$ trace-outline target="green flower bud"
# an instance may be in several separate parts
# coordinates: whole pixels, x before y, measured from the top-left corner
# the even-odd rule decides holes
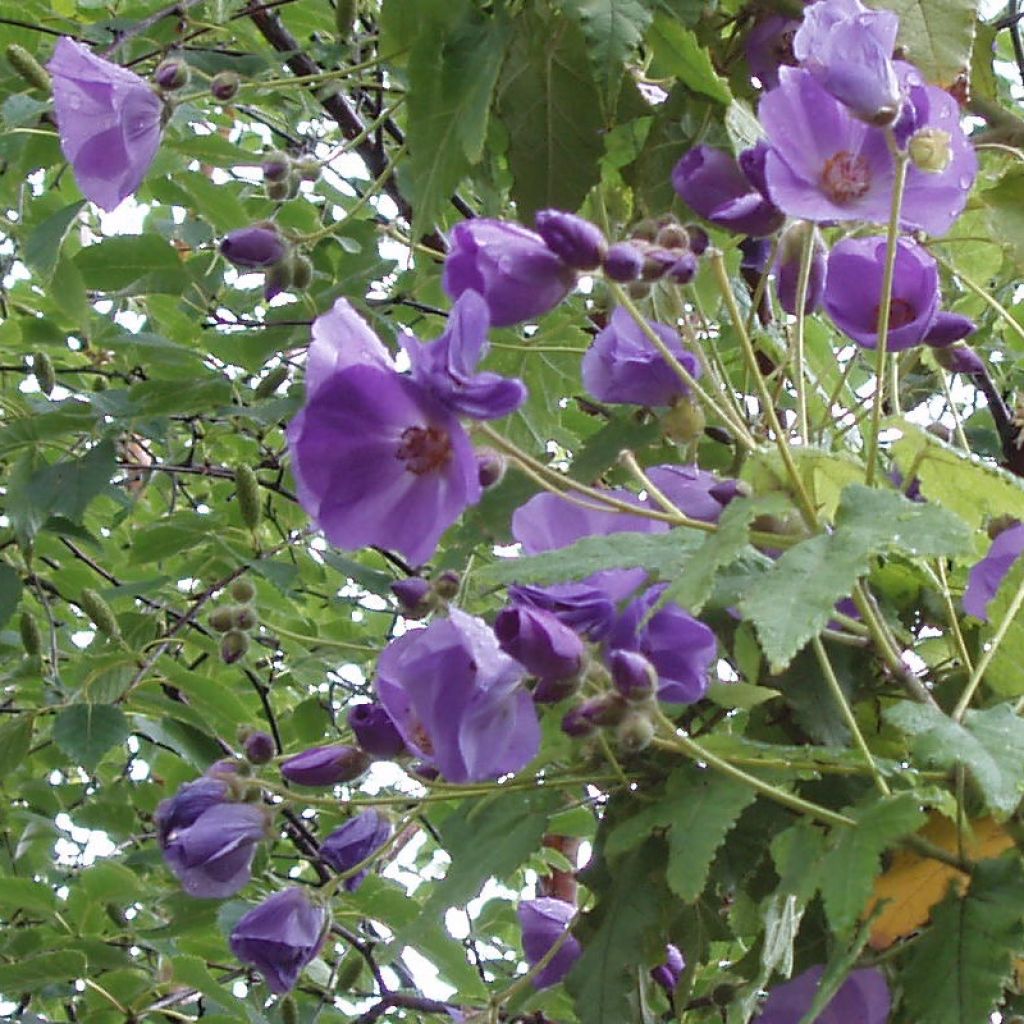
[[[259,619],[257,613],[251,606],[245,605],[235,607],[232,611],[233,627],[238,630],[245,631],[250,631],[257,627],[259,623]]]
[[[625,754],[635,754],[649,746],[655,735],[655,727],[649,715],[637,710],[632,710],[615,728],[615,738],[619,749]]]
[[[26,83],[49,94],[52,89],[51,79],[47,72],[29,51],[19,44],[9,44],[6,49],[6,56],[9,63]]]
[[[115,614],[103,598],[94,589],[86,588],[81,593],[78,603],[80,607],[92,621],[99,632],[109,637],[116,639],[121,638],[121,630]]]
[[[186,62],[179,58],[170,58],[160,63],[152,74],[152,81],[163,91],[174,91],[186,85],[190,78],[190,70]]]
[[[40,655],[42,647],[42,637],[37,622],[30,612],[22,611],[19,621],[19,629],[22,645],[25,652],[29,657],[35,657]]]
[[[320,177],[322,170],[321,162],[314,156],[310,154],[306,154],[297,158],[294,163],[294,169],[301,180],[311,182],[317,181]]]
[[[210,90],[214,98],[222,102],[227,102],[234,98],[238,92],[241,81],[240,76],[234,71],[223,71],[214,76],[210,84]]]
[[[274,201],[282,201],[289,198],[289,181],[286,177],[284,180],[267,180],[265,183],[265,191],[268,198]]]
[[[250,641],[248,634],[237,630],[231,630],[222,637],[220,648],[220,655],[223,662],[229,665],[238,661],[248,652]]]
[[[703,433],[706,421],[703,410],[698,402],[684,398],[676,402],[662,418],[662,428],[666,436],[673,441],[682,444],[688,444],[698,439]]]
[[[307,289],[313,281],[314,269],[312,262],[306,256],[299,254],[293,255],[292,280],[292,287],[297,290],[302,291]]]
[[[435,593],[441,598],[445,600],[451,600],[457,595],[461,584],[461,578],[459,573],[453,570],[444,570],[435,579],[432,585]]]
[[[924,128],[914,133],[908,144],[908,152],[915,167],[927,173],[940,173],[946,170],[952,160],[951,137],[948,132],[935,128]]]
[[[677,223],[670,223],[660,228],[655,238],[655,244],[662,248],[671,249],[687,249],[689,245],[689,235],[685,227]]]
[[[234,627],[234,609],[229,606],[223,606],[213,610],[208,617],[208,623],[211,628],[217,632],[226,633]]]
[[[268,182],[280,182],[287,180],[292,168],[292,163],[289,155],[281,151],[272,151],[264,156],[261,166],[264,179]]]
[[[281,292],[290,290],[293,283],[293,274],[294,260],[291,255],[267,270],[264,276],[264,296],[268,301]]]
[[[236,496],[242,521],[251,530],[255,530],[259,525],[262,512],[260,498],[259,482],[254,471],[248,465],[242,464],[236,468],[235,475]]]
[[[236,580],[231,584],[230,593],[233,598],[240,603],[245,604],[249,603],[256,597],[256,590],[254,585],[247,579],[241,578]]]
[[[262,399],[272,396],[287,378],[290,368],[284,363],[272,368],[259,383],[254,390],[255,397]]]
[[[40,391],[47,396],[51,394],[56,384],[55,370],[51,359],[47,353],[40,351],[33,356],[33,369]]]
[[[293,199],[299,194],[301,181],[304,180],[293,170],[287,181],[287,190],[286,199]]]

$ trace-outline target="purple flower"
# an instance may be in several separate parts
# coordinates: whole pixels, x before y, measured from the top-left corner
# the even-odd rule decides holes
[[[971,569],[966,590],[963,596],[964,611],[982,621],[988,621],[988,606],[995,597],[1002,583],[1024,551],[1024,523],[1018,523],[1000,532],[993,541],[986,556]]]
[[[522,381],[490,372],[474,373],[476,366],[488,351],[487,333],[490,322],[487,304],[477,292],[469,290],[462,293],[451,312],[445,333],[433,342],[422,343],[406,331],[400,335],[400,343],[410,360],[412,377],[444,407],[454,413],[481,420],[503,417],[516,410],[527,398],[527,390]]]
[[[320,846],[320,858],[337,873],[345,873],[369,858],[388,842],[393,832],[391,824],[378,810],[370,809],[353,817],[332,832]],[[364,868],[344,881],[344,888],[351,892],[359,887],[368,874],[369,868]]]
[[[579,634],[594,639],[600,639],[611,625],[615,614],[615,602],[607,590],[593,583],[580,582],[559,584],[544,587],[521,585],[509,587],[509,595],[515,602],[551,613],[562,623]],[[634,589],[643,581],[643,573],[629,589]],[[606,579],[611,573],[600,573],[596,576]],[[621,573],[632,574],[633,570],[622,570]]]
[[[614,244],[608,249],[603,262],[603,268],[605,275],[613,281],[622,282],[629,282],[637,280],[641,275],[645,261],[643,252],[635,245],[623,242]]]
[[[600,401],[655,406],[669,405],[678,397],[687,395],[689,389],[651,342],[635,319],[621,306],[613,311],[609,324],[598,335],[582,359],[582,377],[587,391]],[[676,331],[666,325],[649,322],[651,328],[665,344],[691,377],[698,378],[702,371],[695,355],[684,348]]]
[[[564,901],[548,897],[520,902],[517,912],[522,931],[523,949],[527,962],[531,967],[539,962],[566,933],[570,923],[575,914],[575,908]],[[555,954],[542,970],[533,977],[534,988],[542,989],[555,985],[563,979],[581,954],[581,946],[574,936],[570,934],[564,938]]]
[[[829,256],[824,306],[837,327],[862,347],[874,349],[878,340],[878,321],[887,246],[884,236],[843,239],[834,246]],[[939,300],[938,270],[934,258],[914,241],[900,237],[896,254],[890,312],[887,351],[899,351],[923,342],[936,314]]]
[[[797,314],[799,276],[804,247],[810,234],[811,251],[809,276],[804,307],[805,315],[814,312],[820,305],[825,284],[827,268],[826,259],[827,250],[817,228],[808,221],[792,223],[780,237],[774,268],[777,293],[781,307],[792,316]]]
[[[370,758],[362,749],[346,744],[312,747],[283,761],[281,765],[281,775],[294,784],[311,787],[323,787],[351,781],[363,774],[369,766]]]
[[[870,11],[857,0],[820,0],[807,8],[803,22],[793,39],[793,53],[802,66],[812,74],[829,93],[846,106],[859,118],[871,124],[882,125],[891,123],[899,112],[902,92],[892,59],[899,19],[890,11]]]
[[[942,311],[937,313],[924,338],[924,342],[937,349],[948,347],[956,342],[965,338],[974,333],[977,328],[975,323],[968,317],[954,313]]]
[[[429,599],[434,595],[429,581],[421,577],[412,576],[391,582],[390,589],[397,599],[403,615],[409,617],[420,618],[432,610],[433,602]]]
[[[740,493],[737,482],[728,478],[721,478],[696,466],[668,464],[649,468],[647,473],[651,480],[677,508],[690,518],[712,523],[717,521],[724,507]]]
[[[348,712],[347,720],[361,748],[375,757],[392,758],[406,752],[405,742],[384,707],[378,703],[364,703],[353,706]]]
[[[265,731],[251,731],[245,738],[243,746],[246,758],[251,764],[266,764],[274,757],[277,749],[273,737]]]
[[[727,153],[705,145],[700,145],[689,150],[676,165],[672,173],[673,188],[693,210],[712,223],[736,233],[757,236],[770,235],[782,225],[785,216],[756,185],[741,166]],[[757,173],[757,160],[748,159],[746,164]]]
[[[244,915],[232,930],[229,942],[232,951],[239,960],[256,968],[263,976],[272,992],[283,995],[294,987],[303,968],[314,959],[327,933],[328,917],[325,908],[311,904],[305,890],[297,887],[285,890],[270,897]]]
[[[452,231],[452,247],[445,262],[443,284],[448,295],[457,299],[464,291],[473,290],[482,295],[489,309],[491,324],[497,327],[508,326],[540,316],[557,306],[575,286],[576,273],[551,250],[540,236],[514,223],[485,218],[458,223]]]
[[[481,492],[472,445],[457,419],[417,382],[393,371],[382,345],[344,299],[315,321],[308,362],[306,404],[289,425],[287,433],[300,502],[333,544],[350,549],[372,544],[396,549],[417,565],[430,557],[443,533],[470,503],[478,502]]]
[[[523,668],[501,650],[493,631],[480,619],[451,608],[448,619],[434,621],[424,629],[412,630],[391,642],[380,655],[376,683],[377,695],[413,753],[436,766],[448,781],[459,783],[493,778],[520,770],[537,754],[541,733],[529,692],[522,686]]]
[[[158,806],[155,816],[159,844],[169,868],[179,880],[187,893],[198,898],[223,898],[235,894],[249,881],[251,865],[257,843],[268,836],[268,818],[263,806],[256,804],[226,802],[227,784],[221,779],[204,778],[182,786],[176,795]]]
[[[653,980],[671,994],[674,990],[685,968],[685,960],[678,947],[671,943],[666,945],[664,962],[651,970],[650,975]]]
[[[247,269],[258,269],[272,266],[280,262],[288,252],[288,246],[275,228],[261,225],[254,225],[230,232],[221,242],[220,249],[223,256],[236,267]]]
[[[645,656],[636,651],[617,649],[611,652],[608,657],[608,664],[615,687],[623,697],[630,701],[641,702],[654,695],[658,682],[658,671]]]
[[[77,183],[85,197],[110,212],[125,198],[135,192],[144,178],[160,144],[163,105],[148,83],[134,73],[94,55],[85,45],[64,37],[59,39],[47,67],[52,77],[55,109],[62,151],[72,166]]]
[[[801,26],[801,21],[776,14],[771,14],[758,18],[748,35],[745,44],[745,53],[750,73],[758,79],[767,90],[778,84],[778,72],[780,65],[794,65],[793,41],[796,31]]]
[[[887,1024],[891,1007],[891,998],[884,974],[877,967],[852,971],[816,1020],[816,1024]],[[790,981],[773,987],[754,1024],[799,1024],[812,1003],[824,971],[824,966],[816,965]]]
[[[584,650],[582,642],[575,632],[550,612],[528,605],[514,604],[500,611],[493,625],[501,650],[522,664],[530,674],[542,680],[556,681],[571,678],[579,672],[583,662]]]
[[[983,361],[973,350],[963,345],[957,345],[952,347],[937,349],[935,355],[937,362],[945,369],[950,372],[971,375],[985,373],[985,365]]]
[[[717,642],[713,632],[674,603],[667,604],[648,618],[650,612],[666,589],[667,584],[658,584],[629,604],[616,621],[606,639],[606,646],[609,651],[619,649],[639,651],[654,665],[659,677],[658,699],[670,703],[693,703],[705,695],[709,684],[708,671],[717,656]]]
[[[552,209],[538,211],[535,218],[537,231],[549,248],[568,266],[580,270],[593,270],[601,264],[607,245],[604,235],[596,225],[574,214]]]

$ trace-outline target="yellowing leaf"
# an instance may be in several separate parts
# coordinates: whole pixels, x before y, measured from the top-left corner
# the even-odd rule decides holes
[[[968,880],[966,875],[955,868],[907,849],[895,852],[890,868],[876,880],[873,897],[865,911],[866,916],[880,901],[888,901],[872,925],[871,944],[875,949],[886,949],[897,940],[910,934],[928,921],[932,908],[944,898],[952,880],[961,890],[965,888]],[[1013,839],[995,819],[987,817],[971,823],[972,834],[966,836],[964,854],[975,861],[995,857],[1013,845]],[[939,815],[934,815],[919,835],[950,853],[957,851],[957,831],[954,823]]]

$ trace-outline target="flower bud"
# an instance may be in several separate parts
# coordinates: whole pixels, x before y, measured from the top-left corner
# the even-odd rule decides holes
[[[685,960],[678,948],[672,944],[667,944],[665,952],[665,962],[651,969],[650,976],[654,982],[664,988],[667,993],[671,994],[677,985],[685,969]]]
[[[353,706],[348,712],[347,721],[354,734],[359,745],[364,751],[377,757],[388,758],[396,757],[406,752],[406,745],[401,735],[384,707],[378,703],[366,703]]]
[[[323,787],[353,781],[365,772],[372,760],[368,754],[357,747],[345,744],[313,747],[284,761],[281,765],[281,773],[289,781],[295,784],[312,787]]]
[[[939,311],[929,326],[922,341],[936,349],[948,346],[973,334],[977,328],[975,323],[969,318],[960,314],[944,311]]]
[[[645,218],[637,223],[632,229],[630,233],[630,237],[638,240],[653,243],[660,228],[659,223],[653,219],[649,218]]]
[[[949,133],[943,130],[929,127],[918,130],[910,139],[907,147],[911,161],[916,168],[927,173],[940,173],[946,170],[952,160],[951,137]]]
[[[217,632],[221,633],[225,633],[234,628],[234,609],[229,606],[223,606],[213,610],[210,614],[207,621],[210,627]]]
[[[359,864],[379,851],[391,837],[394,831],[390,822],[379,810],[371,809],[357,814],[331,833],[323,842],[320,848],[320,859],[340,875],[349,872]],[[344,887],[349,892],[357,890],[368,874],[368,868],[364,868],[342,882]]]
[[[286,258],[279,263],[269,268],[264,276],[264,297],[267,302],[282,292],[290,290],[293,284],[293,274],[294,264],[292,258]]]
[[[804,314],[810,314],[820,306],[826,280],[826,248],[816,226],[809,221],[796,221],[787,228],[780,237],[774,268],[776,280],[776,289],[780,304],[787,313],[797,316],[797,299],[801,265],[805,246],[811,244],[810,266],[804,308]]]
[[[247,632],[256,628],[259,623],[259,618],[255,610],[250,605],[241,605],[232,609],[232,622],[233,628],[239,630]]]
[[[574,695],[580,690],[582,679],[577,675],[562,679],[541,678],[531,693],[535,704],[556,704]]]
[[[636,754],[649,746],[655,735],[655,727],[649,715],[637,710],[630,712],[616,727],[615,732],[616,744],[624,754]]]
[[[223,71],[214,76],[210,83],[210,92],[216,100],[223,102],[229,101],[235,97],[239,89],[241,82],[240,76],[236,72],[230,71]]]
[[[507,466],[506,460],[501,454],[490,449],[482,449],[477,451],[476,456],[478,479],[481,487],[485,489],[497,485],[503,479]]]
[[[153,82],[163,91],[174,91],[186,85],[190,78],[190,70],[188,64],[180,58],[170,58],[160,63],[154,71],[152,77]]]
[[[645,702],[651,699],[657,691],[658,683],[658,674],[653,664],[642,654],[635,651],[619,649],[611,652],[608,661],[614,683],[620,694],[632,703]]]
[[[432,586],[436,595],[444,600],[450,600],[456,597],[459,591],[461,584],[461,577],[459,573],[454,570],[443,570],[434,580]]]
[[[232,629],[223,635],[220,646],[220,655],[223,662],[229,665],[236,663],[247,653],[250,645],[250,640],[247,634],[238,630]]]
[[[710,243],[708,232],[698,225],[691,224],[686,226],[690,250],[698,257],[704,253]]]
[[[334,12],[336,29],[338,37],[338,41],[344,43],[348,38],[352,30],[357,10],[357,0],[335,0]],[[346,986],[339,986],[340,991],[345,991]]]
[[[310,259],[304,255],[294,254],[292,261],[292,287],[297,290],[302,291],[306,290],[312,283],[314,274],[314,268]]]
[[[662,418],[661,423],[665,435],[673,441],[680,444],[689,444],[698,439],[703,432],[706,420],[703,410],[699,403],[691,399],[681,398],[674,404]]]
[[[230,587],[230,593],[233,599],[243,604],[251,602],[255,598],[256,594],[255,587],[249,579],[240,578],[235,580]]]
[[[675,283],[683,285],[691,282],[697,273],[698,265],[697,257],[691,252],[682,252],[667,270],[667,277]]]
[[[662,248],[671,249],[689,249],[689,235],[686,227],[676,222],[670,222],[659,229],[654,240],[655,244]]]
[[[538,211],[535,221],[537,233],[541,236],[549,249],[569,266],[579,270],[592,270],[599,266],[605,253],[607,244],[603,234],[598,227],[585,219],[570,213],[552,209]]]
[[[709,490],[709,494],[724,507],[737,497],[748,497],[753,493],[749,484],[744,481],[730,478],[726,478],[715,484]]]
[[[289,994],[282,999],[280,1004],[282,1024],[300,1024],[300,1019],[298,1007],[293,997]]]
[[[288,246],[275,227],[266,225],[254,225],[230,232],[221,242],[220,253],[234,266],[243,269],[262,269],[279,264],[288,254]]]
[[[629,706],[620,693],[607,693],[602,695],[588,699],[580,705],[581,714],[596,726],[616,726],[625,718],[629,710]]]
[[[246,758],[251,764],[260,765],[267,763],[274,757],[276,750],[274,739],[268,733],[261,731],[251,731],[244,739],[243,747]]]
[[[280,364],[269,371],[266,376],[262,378],[254,390],[254,396],[259,399],[265,399],[275,394],[279,386],[287,379],[289,371],[287,364]]]
[[[35,619],[29,611],[22,611],[19,621],[19,632],[24,652],[30,657],[35,657],[40,655],[42,647],[42,640],[39,627]]]
[[[412,619],[422,618],[433,610],[434,605],[432,600],[433,592],[429,582],[421,577],[411,577],[391,583],[390,588],[397,599],[402,613],[406,617]]]
[[[650,282],[658,280],[664,276],[676,262],[676,254],[667,250],[657,249],[650,249],[645,254],[641,277],[643,281]]]
[[[49,75],[32,54],[24,47],[18,44],[9,44],[5,51],[8,62],[12,67],[27,84],[48,94],[52,91],[52,83]]]
[[[293,164],[294,170],[301,181],[314,182],[319,179],[322,171],[322,165],[319,159],[311,154],[304,154],[296,159]]]
[[[251,530],[255,530],[259,525],[262,513],[260,498],[259,481],[251,467],[245,464],[239,464],[235,470],[235,492],[241,518],[244,524]]]
[[[263,157],[261,168],[264,180],[268,182],[279,182],[284,181],[289,177],[292,167],[292,161],[287,153],[280,151],[272,151]]]
[[[56,384],[55,370],[52,361],[47,353],[40,351],[33,356],[33,371],[40,391],[47,396],[51,394]]]
[[[640,277],[644,263],[644,258],[640,249],[630,243],[616,243],[607,250],[603,263],[603,269],[605,274],[610,280],[622,283],[634,281]]]
[[[974,374],[985,373],[985,364],[975,352],[966,346],[959,344],[948,348],[935,349],[934,353],[936,360],[943,368],[952,373]]]
[[[494,623],[494,631],[502,650],[523,665],[529,673],[541,679],[559,680],[577,676],[582,665],[584,653],[583,643],[577,634],[552,614],[543,610],[524,605],[512,605],[500,611]]]
[[[265,191],[268,199],[278,202],[286,200],[290,197],[290,174],[281,180],[265,180]]]
[[[92,621],[96,627],[98,631],[109,637],[116,639],[121,638],[121,631],[117,619],[109,605],[95,590],[87,588],[82,591],[78,604],[81,608]]]
[[[581,704],[569,710],[563,717],[561,723],[561,731],[572,738],[586,738],[597,732],[597,726],[586,716],[584,706]]]

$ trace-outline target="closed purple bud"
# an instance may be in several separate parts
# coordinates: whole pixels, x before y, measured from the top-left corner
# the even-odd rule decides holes
[[[644,255],[640,249],[630,243],[616,243],[608,248],[603,261],[603,269],[606,276],[613,281],[624,283],[635,281],[640,277],[644,264]]]
[[[707,249],[710,242],[710,238],[707,232],[700,225],[690,224],[686,228],[688,236],[690,250],[696,256],[701,256]]]
[[[580,671],[584,654],[583,644],[578,635],[548,611],[523,605],[512,605],[499,612],[494,624],[494,630],[501,648],[520,663],[533,675],[543,679],[561,680],[574,676]]]
[[[540,679],[532,692],[533,701],[537,704],[557,704],[578,692],[582,681],[579,675],[562,679]]]
[[[935,357],[938,363],[949,372],[968,374],[980,374],[985,372],[985,364],[975,352],[963,344],[935,350]]]
[[[565,934],[575,914],[575,907],[561,900],[547,897],[520,903],[517,912],[522,931],[523,950],[528,964],[535,965],[561,940],[558,949],[543,969],[533,977],[534,988],[542,989],[555,985],[563,979],[581,954],[581,946],[574,936]]]
[[[579,270],[592,270],[599,266],[606,250],[607,244],[603,234],[597,226],[574,214],[552,209],[538,211],[535,220],[536,231],[544,240],[550,250],[569,266]]]
[[[982,621],[988,621],[988,605],[995,597],[1004,580],[1024,551],[1024,524],[1017,523],[1001,531],[994,539],[986,556],[972,567],[963,597],[963,609],[969,614]]]
[[[500,483],[504,477],[507,466],[507,461],[500,453],[490,450],[478,450],[476,455],[479,481],[482,488],[488,488]]]
[[[750,496],[750,486],[743,481],[727,478],[715,484],[709,489],[709,494],[724,507],[736,498]]]
[[[378,703],[366,703],[353,706],[348,713],[347,720],[355,735],[357,741],[364,751],[377,757],[390,758],[396,757],[405,752],[407,748],[404,741],[384,707]]]
[[[683,252],[668,269],[667,276],[677,284],[688,284],[695,277],[698,267],[697,257],[691,252]]]
[[[214,98],[222,102],[226,102],[234,98],[238,91],[241,83],[240,75],[232,71],[223,71],[214,76],[210,84],[210,91]]]
[[[153,73],[152,80],[161,90],[172,91],[182,87],[189,82],[190,73],[187,63],[179,58],[170,58],[160,63]]]
[[[652,248],[646,250],[641,275],[644,281],[655,281],[666,275],[677,260],[677,253],[663,249]]]
[[[371,757],[360,748],[344,744],[311,748],[282,762],[281,773],[289,781],[298,785],[314,787],[323,787],[352,781],[364,773],[371,763]]]
[[[562,732],[573,738],[584,738],[595,734],[598,728],[587,715],[585,706],[582,704],[570,709],[563,717],[560,725]]]
[[[631,702],[639,702],[646,701],[654,695],[658,686],[658,674],[652,663],[639,652],[621,649],[612,651],[608,658],[608,662],[614,684],[621,695]]]
[[[330,834],[322,843],[320,849],[321,860],[340,874],[348,872],[357,865],[364,861],[386,844],[391,837],[393,830],[390,822],[377,810],[371,809],[356,815]],[[344,881],[344,888],[350,892],[356,890],[368,874],[368,868],[364,868]]]
[[[410,577],[391,583],[390,588],[398,601],[403,615],[409,618],[418,618],[427,614],[433,608],[430,599],[432,593],[429,581],[419,577]]]
[[[281,182],[286,180],[290,173],[292,164],[291,159],[286,153],[279,151],[274,151],[264,156],[261,166],[263,176],[266,181],[275,182]]]
[[[436,766],[423,762],[416,762],[409,767],[409,773],[414,777],[426,782],[433,782],[440,778],[440,771]]]
[[[273,738],[268,733],[261,731],[253,731],[244,739],[244,750],[246,758],[250,763],[259,765],[269,762],[274,756],[276,752],[276,746]]]
[[[235,266],[244,269],[258,269],[270,267],[282,261],[288,252],[288,246],[274,227],[255,225],[230,232],[221,242],[220,249],[223,256]]]
[[[327,933],[329,923],[326,909],[311,903],[304,889],[295,887],[273,895],[244,915],[232,930],[229,941],[232,952],[242,962],[254,966],[263,976],[272,992],[283,995],[294,987],[303,968],[314,959]]]
[[[614,726],[620,723],[625,717],[629,709],[627,703],[621,694],[609,692],[586,700],[579,706],[581,715],[595,725],[603,727]]]
[[[924,336],[924,342],[937,349],[951,345],[973,334],[977,328],[975,322],[963,315],[944,311],[940,311],[936,315]]]
[[[759,276],[766,270],[771,251],[771,244],[768,239],[751,237],[742,240],[739,246],[741,254],[741,261],[740,266],[741,270]]]
[[[650,971],[650,977],[670,994],[673,992],[685,968],[685,960],[679,949],[673,944],[667,944],[665,954],[665,961]]]
[[[811,222],[797,221],[789,226],[783,233],[779,241],[774,268],[777,292],[780,304],[787,313],[796,316],[799,279],[805,244],[811,244],[810,265],[804,307],[805,315],[814,312],[820,305],[826,281],[826,247],[817,229]]]

